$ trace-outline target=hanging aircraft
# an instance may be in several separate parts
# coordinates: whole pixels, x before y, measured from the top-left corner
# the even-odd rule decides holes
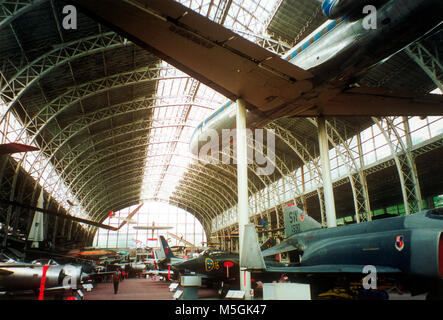
[[[316,34],[306,39],[282,57],[272,53],[186,7],[172,0],[72,0],[79,8],[117,32],[174,66],[222,94],[232,101],[244,100],[247,110],[247,127],[260,128],[270,121],[283,117],[348,116],[426,116],[443,114],[443,99],[441,95],[406,92],[397,92],[383,88],[361,87],[357,80],[372,67],[421,38],[434,32],[442,23],[443,2],[439,0],[380,0],[372,2],[375,16],[363,13],[363,7],[369,3],[365,0],[323,0],[322,10],[332,21]],[[201,146],[199,138],[207,129],[221,130],[235,127],[235,120],[230,111],[235,103],[229,102],[206,119],[197,127],[191,140],[191,151],[196,154]],[[374,21],[368,27],[368,20]]]
[[[114,218],[124,221],[115,229],[117,230],[121,229],[126,223],[137,224],[137,221],[133,220],[132,218],[140,209],[143,205],[143,203],[138,206],[126,217],[119,217],[115,216],[115,213],[111,210],[109,214],[108,215],[109,218]]]
[[[443,208],[427,210],[406,216],[400,216],[330,228],[322,228],[320,224],[301,210],[294,206],[290,206],[284,209],[286,239],[277,245],[263,251],[258,247],[257,235],[253,225],[247,225],[245,229],[245,238],[253,246],[241,253],[243,266],[255,272],[286,274],[294,281],[311,283],[314,290],[330,288],[339,280],[346,285],[361,281],[369,272],[364,273],[365,268],[373,268],[379,282],[393,282],[410,291],[412,295],[427,293],[429,298],[443,299]],[[285,252],[290,252],[292,267],[272,267],[267,265],[263,259]]]
[[[137,224],[138,222],[136,220],[128,218],[129,217],[115,217],[114,215],[114,218],[118,219],[130,224]]]
[[[156,241],[159,239],[155,238],[154,237],[154,231],[157,230],[165,230],[174,228],[171,226],[161,226],[155,225],[155,222],[153,221],[151,226],[147,225],[148,226],[140,226],[138,225],[133,227],[134,229],[139,230],[152,230],[152,233],[151,238],[147,238],[148,241]]]
[[[161,226],[155,225],[155,221],[154,223],[153,221],[151,226],[147,225],[148,226],[136,226],[132,227],[135,229],[142,230],[152,230],[153,233],[154,231],[155,230],[162,230],[171,229],[174,227],[170,226]]]
[[[8,143],[0,144],[0,155],[16,153],[37,151],[40,150],[38,147],[14,142],[12,143]]]

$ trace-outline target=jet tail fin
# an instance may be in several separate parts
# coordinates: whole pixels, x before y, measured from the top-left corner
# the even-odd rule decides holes
[[[257,235],[254,224],[247,224],[245,226],[243,242],[245,244],[242,249],[240,256],[240,267],[248,269],[267,269],[260,249]]]
[[[159,236],[160,240],[161,248],[166,258],[175,258],[175,257],[165,238],[161,235]]]
[[[285,229],[285,239],[297,233],[308,231],[308,230],[319,229],[322,227],[321,224],[311,217],[310,217],[303,211],[292,204],[293,205],[289,205],[283,209]]]

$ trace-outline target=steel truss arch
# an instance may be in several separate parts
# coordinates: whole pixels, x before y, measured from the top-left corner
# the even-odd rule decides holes
[[[399,117],[384,117],[380,118],[372,117],[373,120],[382,133],[391,150],[391,153],[394,159],[399,176],[405,211],[407,215],[423,210],[422,198],[420,188],[414,153],[412,151],[412,143],[410,137],[409,125],[407,117],[402,117],[402,121],[395,125],[395,121]],[[404,131],[405,135],[406,145],[401,136],[400,131]],[[404,128],[400,128],[402,124]]]
[[[129,173],[139,173],[141,174],[137,177],[132,176],[127,179],[133,179],[139,181],[136,179],[142,179],[143,181],[143,176],[142,169],[136,167],[130,162],[122,167],[125,171],[116,175],[110,177],[105,181],[110,183],[114,180],[120,176]],[[220,193],[219,198],[225,198],[220,201],[221,204],[222,202],[228,205],[230,201],[224,196],[222,192],[220,192],[206,182],[200,180],[193,175],[193,177],[188,177],[189,180],[197,181],[208,188],[215,189],[216,192]],[[97,203],[96,198],[102,199],[100,197],[104,191],[103,189],[95,194],[91,194],[93,198],[89,200],[88,203],[91,204]],[[88,210],[94,212],[97,208],[94,206]],[[180,178],[181,176],[174,175],[169,173],[168,176],[175,176]],[[85,199],[88,198],[89,194],[85,196]],[[102,200],[97,202],[103,202]]]
[[[150,123],[142,120],[135,123],[125,125],[101,132],[93,136],[94,139],[98,139],[98,137],[105,135],[107,139],[111,139],[114,137],[127,134],[127,133],[137,131],[146,131],[156,127],[150,127]],[[64,175],[68,166],[64,165],[66,166],[62,166],[63,169],[62,174],[59,175],[59,179],[65,179]],[[47,186],[46,181],[53,177],[49,174],[47,178],[42,184],[43,186]],[[71,180],[71,182],[68,187],[72,190],[72,187],[71,187],[75,180]],[[37,196],[34,187],[33,199]],[[113,135],[112,133],[116,131],[119,132],[119,135]],[[147,139],[144,137],[136,137],[141,140]],[[91,146],[88,148],[93,148],[94,145],[91,141]],[[84,149],[82,153],[86,152],[90,149]],[[91,153],[93,156],[98,157],[95,153]],[[45,171],[42,169],[39,176]],[[53,165],[54,168],[58,167],[57,164]],[[82,144],[79,146],[84,147],[84,145]],[[85,166],[86,169],[90,166]],[[55,183],[54,186],[55,186],[59,183]],[[51,192],[56,188],[54,187]],[[46,162],[47,166],[49,162]],[[181,125],[180,123],[176,125]],[[67,155],[68,153],[64,154]],[[53,171],[50,172],[53,173]]]
[[[161,80],[186,78],[174,69],[167,67],[158,67],[156,63],[153,65],[135,70],[111,75],[90,81],[70,88],[60,95],[44,106],[23,126],[22,131],[19,135],[20,139],[25,132],[30,133],[29,137],[32,137],[28,143],[32,143],[36,137],[40,135],[45,127],[60,114],[66,111],[74,104],[94,95],[118,88],[124,87],[130,85]],[[177,75],[159,76],[158,74],[161,70],[172,69]],[[58,130],[63,130],[59,126]]]
[[[47,124],[49,120],[55,118],[55,115],[67,109],[70,105],[87,97],[116,87],[123,86],[141,81],[154,81],[165,77],[156,78],[158,70],[166,70],[164,68],[154,67],[141,69],[131,72],[127,72],[99,79],[74,87],[55,99],[49,104],[40,110],[40,112],[29,122],[22,128],[19,138],[34,125],[39,129],[33,133],[32,137],[28,143],[32,144],[41,131]],[[11,201],[14,196],[16,187],[16,182],[19,170],[19,168],[26,159],[26,153],[17,164],[12,186],[10,197]],[[38,117],[44,113],[44,117],[40,118],[40,117]],[[66,99],[66,95],[70,95],[71,96]],[[39,128],[38,123],[42,123]],[[57,128],[61,131],[61,127]],[[32,165],[30,171],[32,172]]]
[[[117,199],[111,204],[115,208],[123,208],[129,206],[133,204],[133,202],[138,202],[141,200],[139,192],[136,190],[130,190],[126,189],[126,190],[120,192],[122,197],[118,199]],[[199,212],[199,214],[202,218],[202,219],[206,220],[210,219],[210,213],[212,209],[207,205],[203,203],[204,204],[203,206],[201,202],[194,208],[198,208],[195,211]],[[185,200],[183,199],[179,199],[183,202]],[[113,194],[118,191],[116,189]],[[190,202],[189,198],[187,201]],[[195,200],[193,203],[195,204]]]
[[[269,148],[256,139],[252,139],[256,150],[257,146],[259,146],[259,149],[264,157],[266,157],[279,172],[280,174],[283,188],[285,189],[285,178],[288,177],[291,181],[296,190],[295,195],[293,192],[293,199],[295,204],[299,206],[300,201],[302,210],[305,206],[304,199],[298,187],[298,184],[294,176],[286,165],[287,160],[281,157],[285,155],[277,156],[274,151]],[[283,209],[284,203],[283,204],[279,196],[279,205],[276,206],[276,211],[277,223],[277,227],[281,227],[280,221],[283,221]],[[267,187],[275,183],[276,181],[270,183]],[[279,207],[281,207],[281,211],[277,209]],[[278,195],[279,193],[277,190],[276,192]],[[266,130],[272,130],[271,128]],[[272,160],[274,157],[275,161]]]
[[[272,180],[269,176],[257,174],[259,166],[253,161],[252,164],[248,164],[248,168],[261,182],[265,188],[268,188],[268,192],[270,191],[273,193],[274,197],[278,199],[278,203],[282,203],[281,198],[280,200],[280,195],[275,189],[272,185]],[[236,162],[235,153],[230,153],[228,149],[227,152],[224,148],[217,154],[226,156]],[[253,149],[254,146],[250,143],[254,143],[255,139],[248,139],[248,147]],[[276,216],[277,220],[277,225],[280,225],[280,218],[277,212]],[[248,186],[248,194],[252,195],[255,194],[250,192],[250,189]],[[264,153],[262,148],[261,152],[264,157],[268,157]],[[222,219],[225,212],[220,212]],[[268,212],[263,206],[263,211],[259,212]],[[275,166],[280,172],[282,174],[279,167]],[[256,214],[249,215],[249,217],[253,216]],[[252,208],[253,210],[257,208]],[[249,186],[249,182],[248,185]]]
[[[0,2],[0,30],[10,25],[10,23],[33,8],[49,0],[4,0]]]
[[[211,190],[210,193],[216,197],[221,199],[218,203],[224,203],[223,207],[229,206],[233,202],[233,198],[229,198],[223,193],[218,190],[204,179],[199,178],[198,174],[191,174],[187,178],[187,184],[189,180],[193,183],[200,183]],[[121,167],[123,171],[116,175],[114,175],[105,181],[112,184],[113,182],[112,180],[118,179],[120,176],[128,174],[132,176],[128,178],[123,181],[130,182],[131,178],[135,180],[141,178],[143,181],[143,173],[142,175],[143,168],[133,167],[135,166],[130,163]],[[93,195],[93,198],[87,202],[92,204],[100,202],[95,200],[101,196],[103,191],[100,191]],[[98,209],[94,206],[88,211],[94,212]],[[140,177],[135,177],[132,173],[141,173]],[[224,181],[222,181],[218,178],[214,178],[218,181],[222,183],[227,183]],[[196,172],[199,174],[202,174],[201,170]],[[178,175],[168,174],[168,176],[176,176]],[[154,167],[161,167],[161,165],[151,166]],[[184,167],[175,165],[173,167]],[[87,199],[88,194],[85,198]],[[210,177],[214,176],[208,175]]]
[[[192,192],[188,191],[187,192],[183,192],[180,198],[177,202],[180,201],[185,202],[189,202],[193,204],[198,208],[202,218],[207,219],[210,221],[212,217],[215,213],[210,203],[196,197]],[[120,195],[120,200],[113,203],[113,207],[118,207],[119,204],[125,204],[122,206],[126,207],[130,200],[131,199],[141,201],[139,191],[137,190],[129,190],[126,192],[122,192]],[[113,194],[119,190],[115,190],[112,194]],[[135,198],[131,198],[133,195]]]
[[[313,176],[317,185],[317,193],[320,205],[320,210],[321,222],[323,226],[326,226],[326,220],[324,206],[324,195],[321,188],[322,182],[322,177],[321,170],[320,166],[318,162],[318,158],[315,158],[309,151],[304,144],[299,141],[290,131],[286,129],[274,122],[270,122],[266,127],[274,130],[275,134],[289,147],[291,148],[302,161],[308,170],[313,170],[318,174]],[[304,195],[300,196],[304,199]],[[303,208],[304,211],[306,208]]]
[[[10,79],[0,78],[0,96],[8,105],[6,112],[0,116],[0,123],[4,120],[4,116],[10,111],[18,100],[33,84],[38,82],[42,78],[61,65],[83,56],[97,53],[105,50],[112,49],[128,45],[128,43],[126,39],[113,32],[109,32],[78,39],[67,43],[62,43],[58,46],[52,46],[53,49],[26,65],[15,66],[9,61],[10,66],[5,66],[17,71]]]
[[[42,154],[49,154],[47,165],[49,163],[58,151],[74,137],[83,130],[88,129],[91,125],[110,119],[115,116],[126,114],[144,109],[148,110],[151,109],[173,107],[173,104],[163,105],[155,105],[153,101],[155,97],[145,97],[128,102],[115,105],[101,109],[78,118],[77,120],[72,122],[62,130],[40,149],[36,161],[39,159]],[[62,158],[58,163],[60,164],[62,175],[67,167],[69,167],[70,163],[63,163],[65,156],[64,154]],[[204,105],[192,104],[193,107],[208,108]],[[42,173],[46,167],[45,165],[42,171],[39,167],[40,174],[38,180],[39,182]],[[177,106],[186,104],[177,102]],[[54,165],[52,171],[58,166]],[[52,172],[48,174],[51,176]]]
[[[334,118],[334,123],[328,120],[325,121],[326,123],[327,136],[329,141],[335,149],[337,154],[341,159],[344,165],[346,166],[348,178],[350,183],[353,196],[356,221],[358,224],[364,217],[368,222],[372,220],[370,208],[369,196],[366,178],[364,171],[361,165],[359,166],[353,154],[353,152],[348,142],[341,135],[336,128],[337,125],[346,126],[346,125],[337,119]],[[311,123],[315,126],[317,126],[317,122],[312,118],[308,118]],[[366,213],[366,215],[362,216],[362,211]]]
[[[207,223],[207,221],[204,216],[199,210],[195,208],[191,202],[191,205],[187,204],[186,205],[182,202],[177,201],[173,199],[153,198],[141,198],[138,196],[133,196],[135,197],[129,201],[132,201],[129,206],[138,204],[145,201],[155,201],[170,204],[186,211],[195,216],[197,220],[201,223],[204,229],[206,234],[209,235],[210,233],[210,227]],[[91,231],[94,235],[98,228],[94,226]],[[102,224],[107,217],[105,216],[100,222]]]

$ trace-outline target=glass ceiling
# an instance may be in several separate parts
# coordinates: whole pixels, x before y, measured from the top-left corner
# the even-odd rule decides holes
[[[153,122],[154,129],[151,130],[146,158],[141,196],[141,199],[169,199],[192,160],[192,156],[189,150],[189,144],[191,136],[196,126],[227,100],[225,97],[194,79],[183,73],[184,78],[163,80],[158,81],[156,90],[157,94],[156,105],[165,107],[154,109]],[[224,0],[187,0],[179,2],[214,21],[222,24],[226,27],[243,35],[249,33],[260,35],[265,32],[267,24],[276,8],[282,0],[263,1],[245,0],[235,0],[231,2]],[[166,77],[168,72],[178,72],[167,68],[167,64],[163,61],[161,75]]]

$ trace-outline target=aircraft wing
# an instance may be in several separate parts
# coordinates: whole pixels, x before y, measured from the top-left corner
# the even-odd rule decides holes
[[[314,274],[329,273],[362,273],[362,271],[365,266],[363,265],[338,265],[319,265],[311,266],[289,267],[274,267],[266,268],[266,272],[287,273]],[[398,273],[402,272],[400,269],[387,266],[375,266],[377,273]]]
[[[17,143],[8,143],[4,144],[0,144],[0,155],[7,154],[22,152],[34,151],[39,150],[39,148],[34,146]]]
[[[27,267],[31,268],[36,267],[41,267],[41,265],[34,264],[28,263],[12,263],[10,264],[0,264],[0,268],[23,268]]]
[[[170,226],[133,226],[134,229],[143,230],[158,230],[171,229],[174,227]]]
[[[291,116],[366,116],[397,115],[395,116],[439,115],[443,114],[443,97],[428,98],[428,96],[388,92],[382,89],[357,88],[346,90],[344,82],[336,81],[321,85],[309,71],[304,70],[203,16],[172,0],[71,0],[74,4],[91,16],[172,65],[200,81],[233,101],[241,98],[246,102],[247,108],[261,116],[265,120],[254,125],[259,128],[271,120]]]
[[[70,2],[109,27],[174,66],[234,101],[240,97],[248,103],[248,108],[262,112],[278,108],[300,97],[302,93],[312,89],[312,74],[282,59],[277,55],[246,39],[184,6],[172,0],[75,0]]]
[[[274,255],[286,252],[296,250],[301,248],[295,244],[291,243],[287,241],[284,241],[268,249],[264,250],[261,252],[263,257],[273,256]]]
[[[306,117],[316,116],[320,114],[327,116],[405,116],[410,115],[421,116],[435,116],[443,114],[443,95],[395,91],[385,88],[355,87],[332,95],[312,107],[301,112],[296,112],[300,109],[295,105],[289,105],[268,116],[275,118],[292,115]],[[296,103],[309,105],[309,101],[300,101]]]
[[[139,210],[143,205],[143,203],[141,204],[137,207],[136,208],[135,210],[128,215],[118,227],[117,230],[121,229],[126,223],[131,223],[130,221],[132,218]]]
[[[3,269],[0,268],[0,276],[7,276],[14,273],[14,272],[9,270]]]

